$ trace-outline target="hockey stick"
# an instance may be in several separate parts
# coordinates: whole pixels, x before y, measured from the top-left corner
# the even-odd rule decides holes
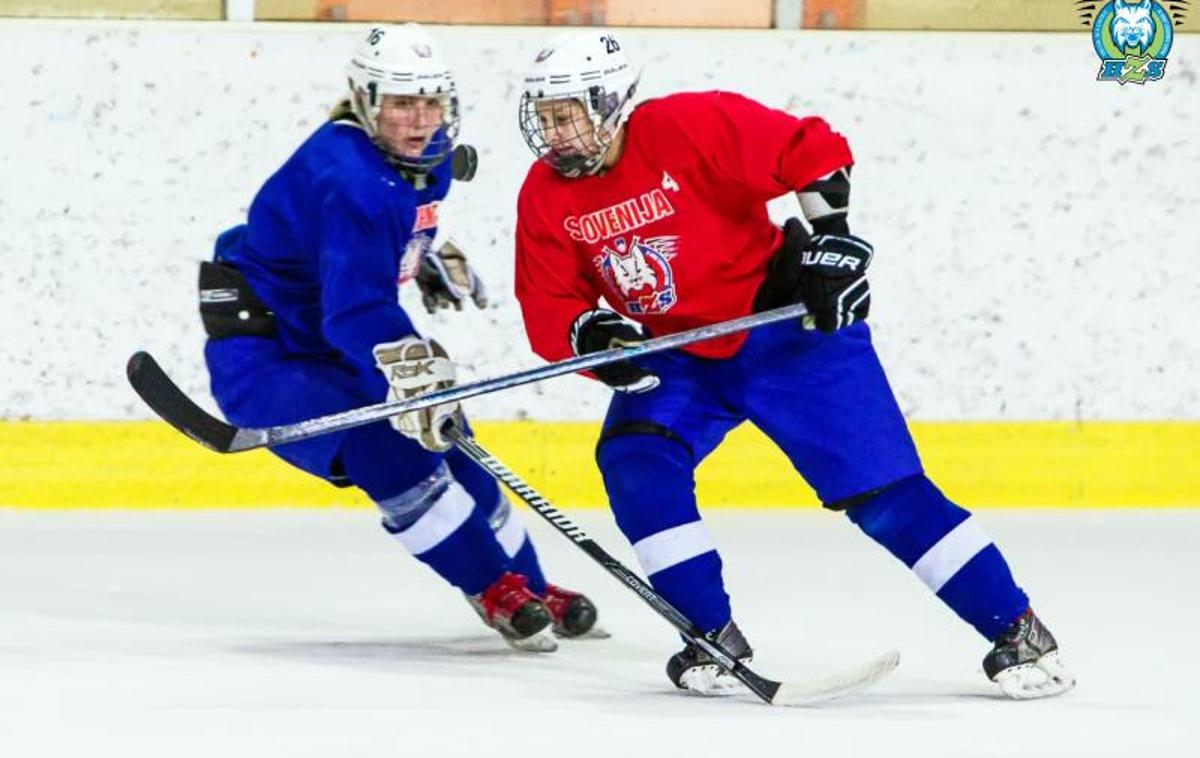
[[[694,343],[805,315],[807,309],[801,304],[795,304],[648,340],[636,345],[583,355],[506,375],[462,385],[404,400],[394,400],[294,423],[262,428],[238,427],[220,420],[202,409],[175,384],[149,353],[139,350],[127,363],[127,378],[138,394],[159,416],[191,439],[217,452],[229,453],[292,442],[381,420],[401,413],[465,399],[562,375],[604,366],[618,361],[677,348]]]
[[[760,676],[734,657],[729,651],[707,636],[657,593],[650,585],[608,553],[580,528],[467,434],[448,422],[444,432],[462,452],[481,466],[528,505],[539,515],[628,587],[691,642],[700,648],[719,665],[740,681],[754,694],[768,704],[781,705],[801,705],[817,703],[862,689],[883,678],[899,664],[899,654],[895,650],[855,669],[822,679],[805,682],[779,682]]]

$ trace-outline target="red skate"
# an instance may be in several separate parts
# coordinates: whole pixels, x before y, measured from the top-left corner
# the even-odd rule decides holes
[[[505,572],[491,585],[480,594],[466,597],[469,603],[487,625],[497,630],[509,645],[518,650],[534,652],[551,652],[558,647],[549,633],[553,619],[545,603],[528,589],[526,576],[509,572]]]

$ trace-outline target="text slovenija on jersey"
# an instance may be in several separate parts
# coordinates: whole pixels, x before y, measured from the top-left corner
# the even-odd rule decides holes
[[[612,169],[599,176],[567,179],[540,160],[530,170],[519,194],[516,242],[516,290],[533,350],[549,361],[570,357],[569,327],[579,314],[594,307],[602,296],[614,310],[647,326],[653,335],[663,335],[746,315],[783,235],[768,217],[766,203],[853,162],[847,142],[820,118],[798,118],[730,92],[681,93],[640,104],[629,117],[623,154]],[[734,354],[745,339],[744,333],[695,344],[683,349],[701,357],[722,358]]]

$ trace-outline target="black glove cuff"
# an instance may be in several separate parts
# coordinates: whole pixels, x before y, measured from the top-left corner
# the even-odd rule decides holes
[[[627,359],[592,369],[592,373],[602,382],[612,388],[624,388],[635,384],[650,374]]]
[[[782,243],[768,265],[767,274],[756,295],[753,305],[753,312],[762,312],[797,302],[797,293],[801,276],[801,260],[803,251],[808,245],[810,237],[805,225],[795,218],[790,218],[784,223]]]

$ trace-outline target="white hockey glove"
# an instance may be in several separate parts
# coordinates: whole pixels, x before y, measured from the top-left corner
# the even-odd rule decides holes
[[[444,349],[434,340],[411,336],[394,342],[377,344],[373,349],[377,367],[382,371],[390,384],[389,400],[401,400],[452,387],[455,383],[455,367]],[[448,450],[454,444],[442,435],[442,429],[447,420],[454,420],[457,425],[462,423],[460,404],[455,402],[399,414],[388,419],[393,427],[402,434],[413,439],[426,449],[437,452]]]
[[[465,254],[451,242],[447,241],[436,251],[430,252],[423,256],[416,280],[421,292],[424,306],[431,315],[440,308],[452,307],[461,312],[463,300],[469,296],[479,309],[487,307],[488,301],[483,283],[467,262]]]

